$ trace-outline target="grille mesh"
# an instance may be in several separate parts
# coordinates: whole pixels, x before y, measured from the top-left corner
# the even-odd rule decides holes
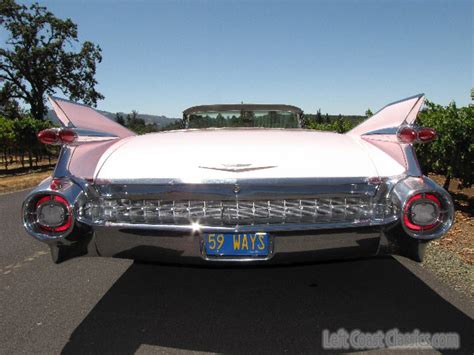
[[[79,212],[82,217],[97,223],[105,222],[156,225],[162,224],[173,225],[188,225],[193,222],[213,226],[268,224],[355,222],[382,219],[386,216],[394,213],[392,206],[388,204],[374,203],[370,196],[360,195],[362,196],[339,197],[325,197],[309,199],[269,200],[215,201],[198,201],[192,200],[184,201],[146,200],[116,199],[104,198],[87,202]]]

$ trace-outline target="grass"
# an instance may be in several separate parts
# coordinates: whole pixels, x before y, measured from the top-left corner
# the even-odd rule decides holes
[[[51,175],[53,169],[50,165],[46,167],[42,167],[35,171],[24,173],[0,176],[0,194],[11,192],[33,187],[39,184],[43,180],[47,177]]]
[[[0,166],[0,194],[2,194],[16,191],[34,187],[47,177],[51,175],[56,163],[56,158],[46,159],[41,159],[43,160],[33,162],[33,168],[29,168],[29,162],[25,162],[25,166],[21,165],[19,157],[14,157],[14,161],[8,165],[8,170],[5,169],[3,162]]]

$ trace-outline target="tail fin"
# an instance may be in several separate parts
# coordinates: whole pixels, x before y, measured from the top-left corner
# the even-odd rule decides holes
[[[123,138],[135,135],[135,133],[131,131],[100,113],[94,109],[86,105],[76,103],[63,99],[50,96],[49,100],[56,114],[64,127],[75,128],[103,133],[112,134],[119,138]]]
[[[376,147],[390,156],[405,168],[409,175],[414,176],[421,176],[422,173],[411,144],[404,144],[398,140],[397,135],[401,126],[409,125],[413,124],[416,119],[417,115],[423,104],[424,100],[424,94],[419,94],[387,105],[375,114],[357,126],[346,134],[361,137],[363,140]]]
[[[351,130],[346,134],[360,136],[367,135],[380,134],[382,135],[395,134],[400,126],[412,124],[416,119],[417,115],[423,104],[424,100],[424,94],[419,94],[387,105],[372,116]]]

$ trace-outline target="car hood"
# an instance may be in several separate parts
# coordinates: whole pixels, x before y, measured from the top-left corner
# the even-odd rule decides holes
[[[334,133],[309,130],[265,129],[205,129],[203,130],[185,130],[164,132],[126,138],[111,146],[101,157],[95,173],[95,178],[100,180],[121,181],[139,180],[156,181],[164,179],[186,182],[214,181],[226,179],[291,178],[312,178],[316,177],[331,178],[389,176],[399,175],[404,172],[405,168],[379,149],[357,137]]]

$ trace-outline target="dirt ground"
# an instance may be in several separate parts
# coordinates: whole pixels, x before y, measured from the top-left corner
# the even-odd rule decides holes
[[[16,173],[18,174],[0,176],[0,194],[5,193],[16,191],[28,188],[35,186],[41,182],[42,180],[51,175],[52,171],[52,167],[44,167],[46,168],[41,168],[36,171],[23,173]]]
[[[438,245],[457,254],[462,260],[470,265],[474,265],[474,189],[473,187],[461,190],[457,188],[458,182],[459,181],[455,180],[450,183],[450,191],[455,204],[455,221],[453,226],[449,232],[442,238],[432,243],[434,245]],[[429,176],[442,186],[444,182],[444,177],[440,176]]]
[[[0,194],[16,191],[36,186],[38,184],[45,178],[51,174],[56,163],[56,159],[45,159],[34,163],[34,168],[30,168],[28,163],[22,166],[18,157],[17,157],[15,161],[8,166],[8,170],[6,170],[2,163],[0,167]]]

